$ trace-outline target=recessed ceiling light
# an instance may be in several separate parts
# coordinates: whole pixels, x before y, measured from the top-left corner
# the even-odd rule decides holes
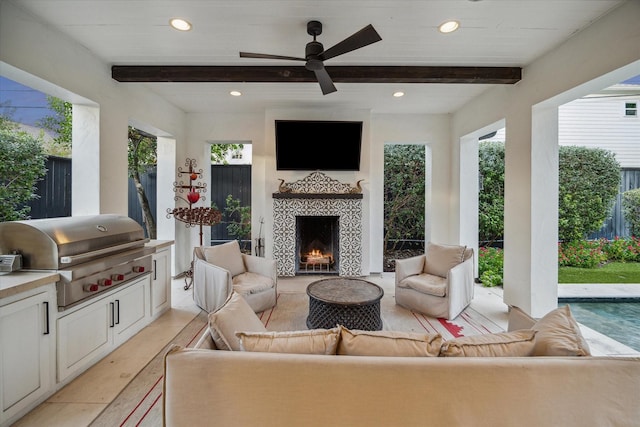
[[[438,27],[438,30],[442,33],[449,33],[454,31],[458,29],[460,25],[459,21],[451,20],[443,23]]]
[[[232,90],[231,92],[230,90],[230,95],[234,96],[238,97],[236,96],[241,96],[242,94],[241,92],[236,90]]]
[[[177,30],[182,31],[189,31],[192,27],[191,23],[181,18],[172,18],[169,22],[172,27]]]
[[[393,93],[393,96],[396,97],[401,97],[405,95],[406,94],[402,91],[397,91]]]

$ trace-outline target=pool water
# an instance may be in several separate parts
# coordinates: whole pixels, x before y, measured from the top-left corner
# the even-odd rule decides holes
[[[588,302],[583,300],[576,301],[566,300],[559,302],[559,306],[569,305],[572,313],[578,322],[615,340],[632,348],[637,351],[640,351],[640,299],[625,299],[618,301],[610,299],[601,301],[592,301]]]

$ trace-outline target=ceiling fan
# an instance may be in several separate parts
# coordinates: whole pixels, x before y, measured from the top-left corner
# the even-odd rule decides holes
[[[313,41],[307,43],[305,51],[305,58],[277,55],[243,52],[239,53],[240,57],[245,58],[274,59],[301,61],[305,61],[305,68],[310,71],[313,71],[324,96],[337,90],[330,76],[324,66],[324,61],[366,46],[379,41],[382,39],[372,25],[368,25],[357,32],[331,47],[325,50],[323,46],[320,42],[316,41],[316,37],[322,33],[322,23],[314,20],[307,23],[307,33],[313,37]]]

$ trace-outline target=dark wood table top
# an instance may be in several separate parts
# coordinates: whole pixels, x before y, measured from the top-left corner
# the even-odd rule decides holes
[[[371,282],[362,279],[354,278],[349,278],[338,277],[319,280],[308,285],[307,290],[307,294],[311,297],[317,300],[332,304],[357,305],[363,305],[375,303],[383,297],[384,293],[383,289],[379,286]]]

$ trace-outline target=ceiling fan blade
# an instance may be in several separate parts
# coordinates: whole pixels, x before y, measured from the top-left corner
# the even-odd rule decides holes
[[[370,24],[354,34],[326,50],[318,55],[318,59],[326,60],[363,47],[382,40],[380,36],[371,24]]]
[[[255,53],[245,52],[240,52],[239,55],[243,58],[247,58],[270,59],[276,59],[289,60],[302,61],[306,61],[306,59],[302,58],[286,56],[275,55]]]
[[[323,93],[324,96],[330,93],[336,92],[337,90],[331,78],[328,73],[324,67],[321,68],[314,71],[316,77]]]

